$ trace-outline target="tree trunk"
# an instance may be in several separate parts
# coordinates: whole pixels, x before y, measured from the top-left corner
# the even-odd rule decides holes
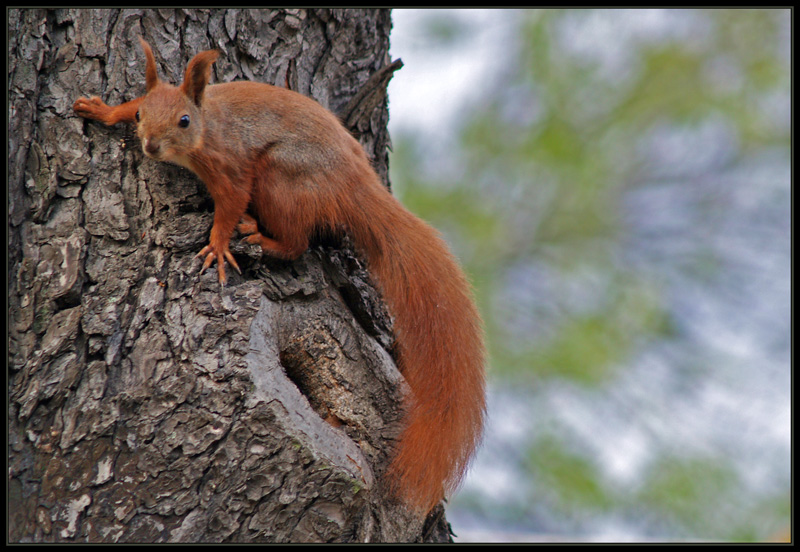
[[[312,97],[339,115],[364,144],[380,175],[387,177],[386,84],[397,64],[388,65],[390,18],[388,10],[14,10],[9,11],[9,540],[13,542],[281,542],[448,541],[450,532],[441,506],[423,520],[386,495],[381,478],[398,431],[404,383],[390,356],[391,323],[359,259],[345,243],[318,243],[294,263],[263,258],[258,247],[231,242],[244,276],[229,271],[229,285],[220,290],[214,268],[201,275],[195,255],[207,242],[214,207],[202,183],[187,170],[145,159],[130,127],[109,128],[74,116],[71,105],[78,96],[98,95],[112,105],[144,94],[144,56],[136,38],[141,35],[153,46],[162,80],[180,84],[187,61],[199,51],[215,47],[223,53],[214,70],[214,82],[247,79],[287,86]]]

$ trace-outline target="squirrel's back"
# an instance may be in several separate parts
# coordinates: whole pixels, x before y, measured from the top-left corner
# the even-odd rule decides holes
[[[259,154],[270,148],[272,157],[286,152],[299,157],[297,162],[317,164],[324,161],[331,167],[342,162],[343,158],[357,150],[364,152],[356,141],[344,128],[335,115],[315,101],[299,93],[277,86],[249,81],[236,81],[206,86],[202,112],[206,130],[213,138],[238,149]]]

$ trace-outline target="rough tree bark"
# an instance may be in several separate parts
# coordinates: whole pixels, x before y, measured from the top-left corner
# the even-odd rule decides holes
[[[96,94],[112,105],[144,94],[144,58],[136,37],[142,34],[154,48],[162,79],[179,84],[188,59],[201,50],[217,47],[223,53],[214,70],[215,82],[246,79],[285,85],[311,96],[341,116],[365,146],[381,176],[387,175],[386,86],[394,68],[388,56],[390,17],[388,10],[10,10],[9,14],[9,541],[66,542],[447,541],[450,533],[441,505],[426,519],[417,518],[385,495],[381,480],[398,423],[404,384],[389,354],[390,322],[360,260],[345,243],[318,243],[293,264],[261,257],[256,247],[232,244],[245,276],[229,271],[229,285],[220,291],[215,269],[198,276],[200,261],[192,258],[207,242],[214,207],[201,181],[184,169],[145,159],[130,128],[107,128],[74,116],[71,105],[78,96]]]

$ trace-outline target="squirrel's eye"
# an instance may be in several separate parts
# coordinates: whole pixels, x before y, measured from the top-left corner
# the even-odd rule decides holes
[[[190,119],[188,115],[183,115],[180,119],[179,123],[179,127],[183,128],[187,128],[188,127],[190,123]]]
[[[140,120],[140,113],[137,109],[137,112],[135,114],[135,118],[136,122],[139,122]]]

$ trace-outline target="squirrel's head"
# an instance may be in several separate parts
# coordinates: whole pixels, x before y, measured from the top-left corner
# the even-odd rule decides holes
[[[146,94],[136,114],[137,130],[145,154],[155,160],[172,162],[191,169],[189,154],[201,147],[204,124],[201,109],[204,90],[210,78],[211,67],[219,53],[215,50],[204,51],[196,55],[188,64],[183,84],[176,87],[162,81],[158,77],[155,59],[152,50],[146,42],[140,38],[146,59]]]

